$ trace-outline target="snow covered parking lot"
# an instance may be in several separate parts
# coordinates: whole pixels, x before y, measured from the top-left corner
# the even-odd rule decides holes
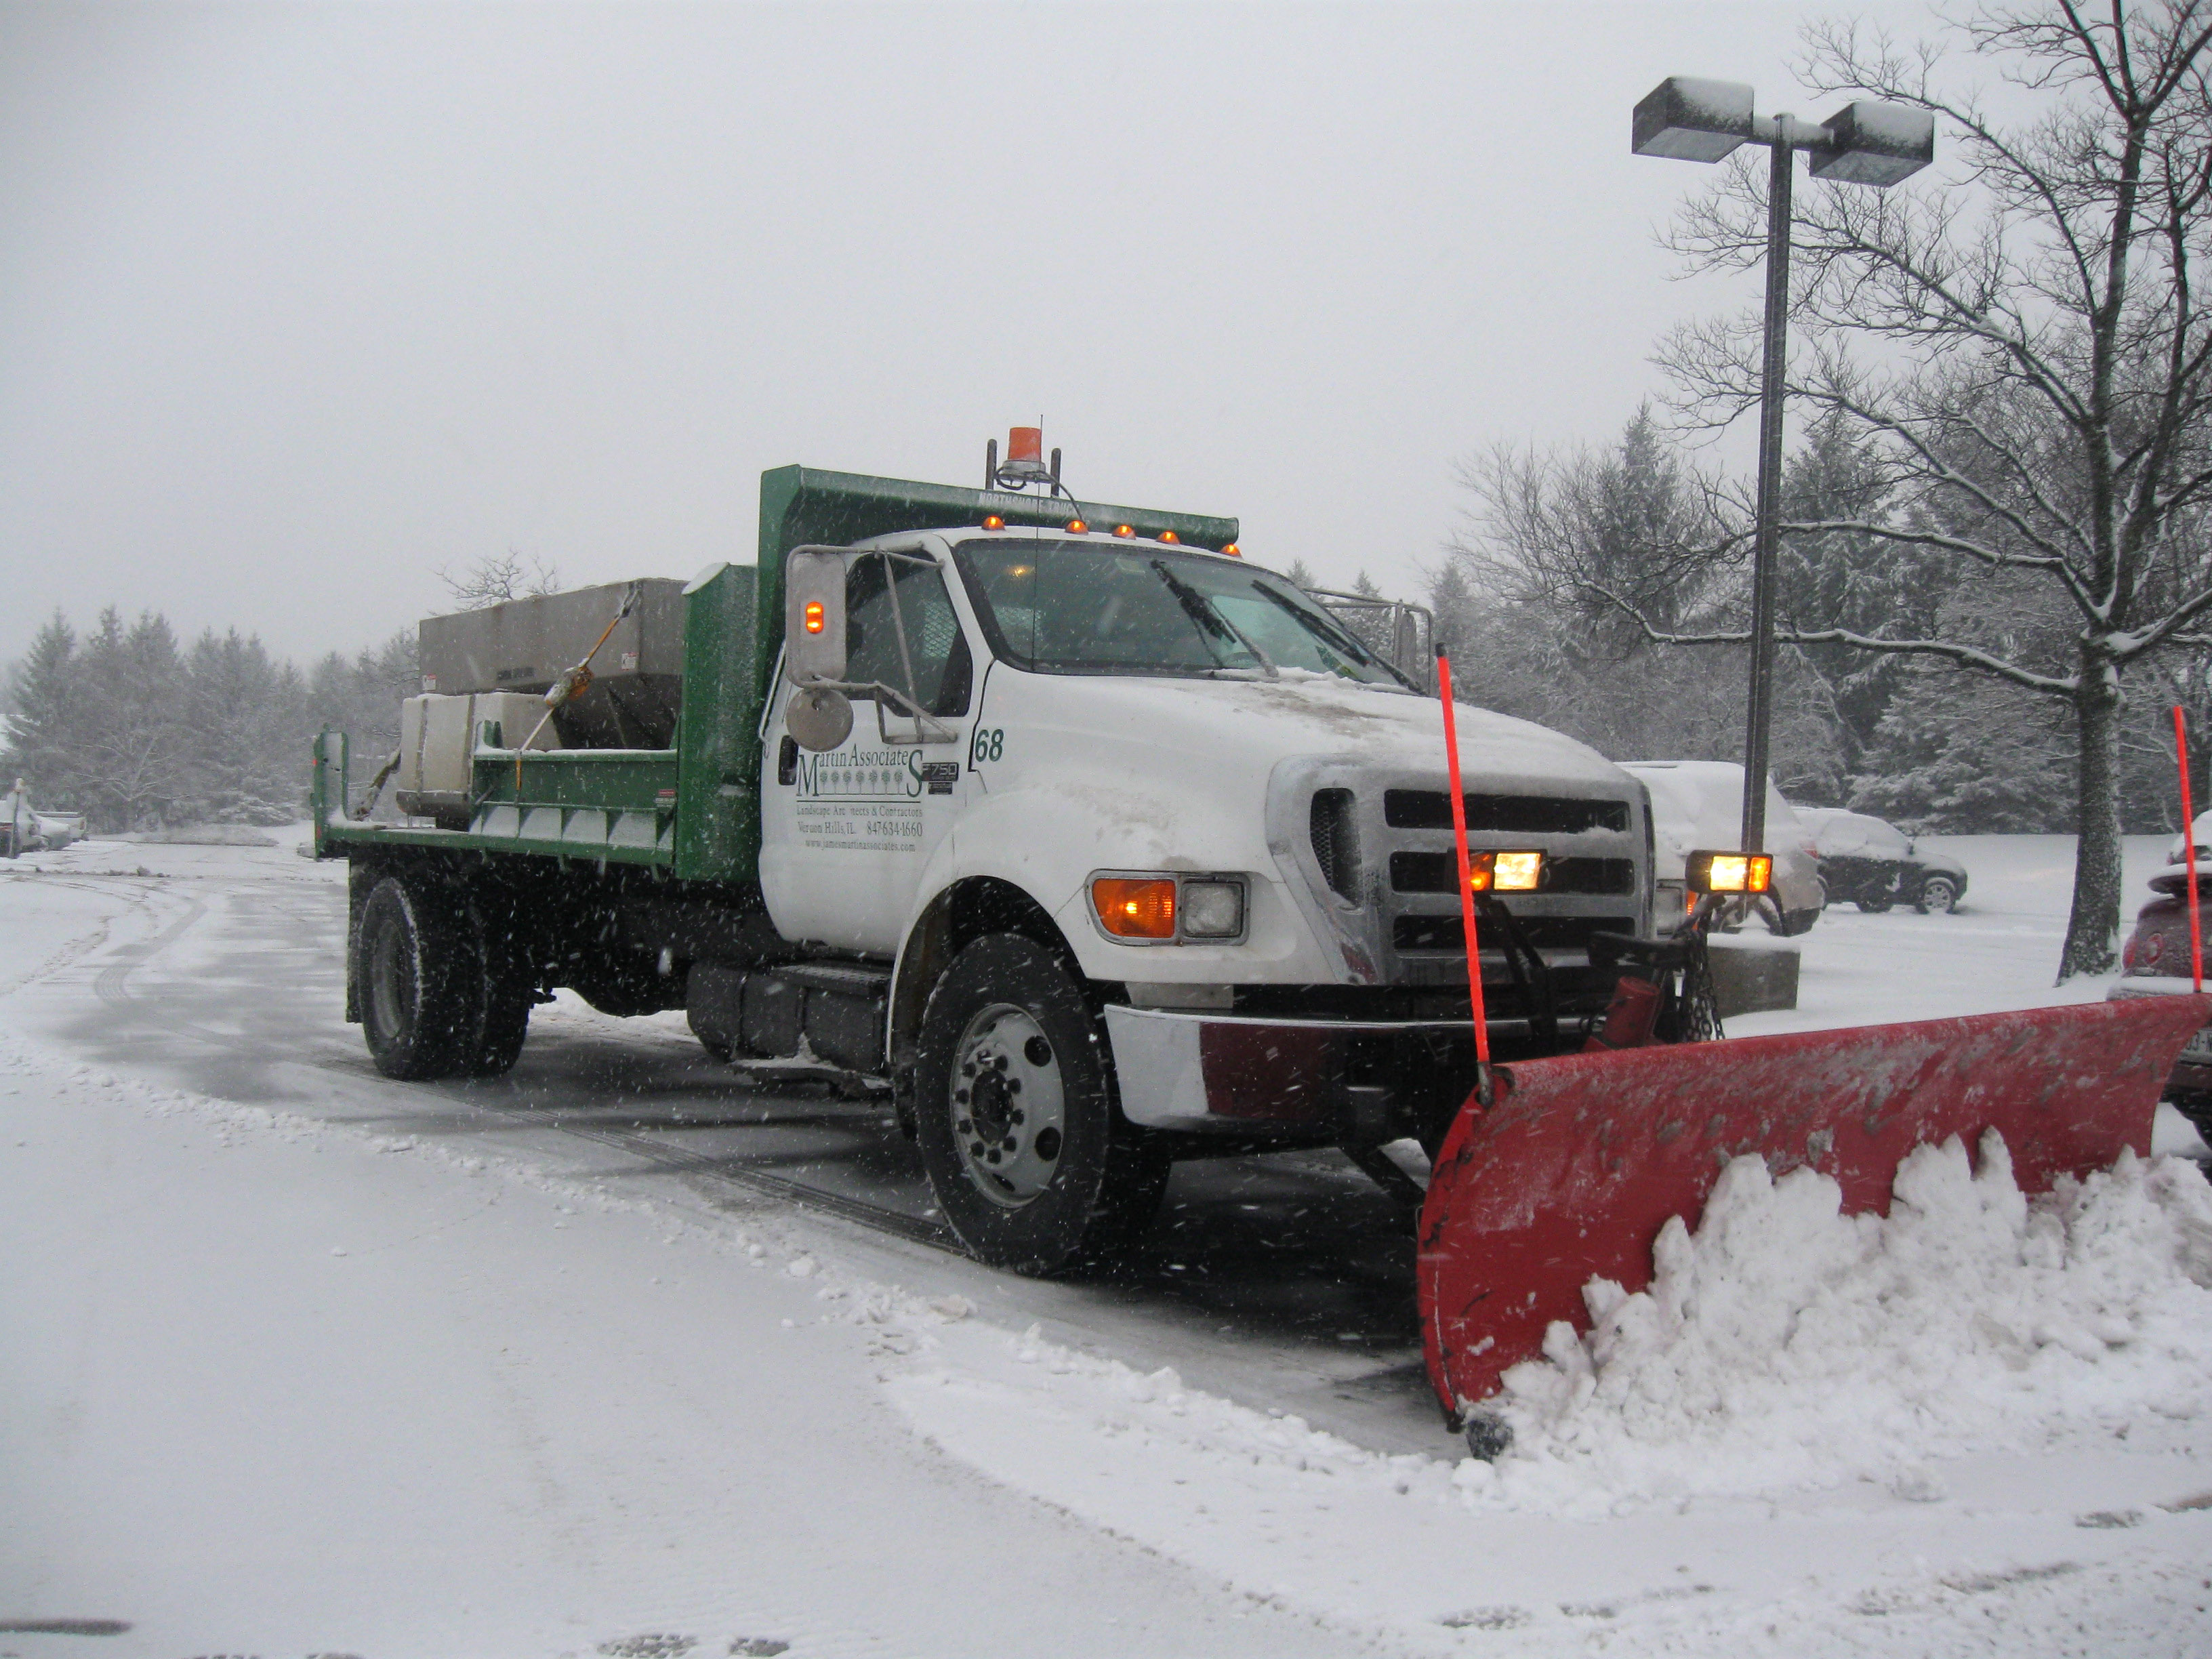
[[[1661,1281],[1522,1382],[1522,1449],[1495,1469],[1459,1460],[1428,1413],[1410,1330],[1409,1248],[1360,1181],[1321,1158],[1184,1170],[1167,1233],[1126,1285],[1052,1285],[1000,1279],[933,1247],[876,1106],[817,1091],[737,1089],[669,1018],[618,1025],[565,999],[542,1014],[513,1080],[413,1089],[378,1079],[338,1012],[343,871],[269,849],[93,843],[0,870],[0,1653],[132,1655],[885,1654],[2203,1653],[2212,1618],[2212,1200],[2188,1164],[2136,1164],[2064,1201],[2021,1205],[1996,1159],[1923,1158],[1890,1224],[1840,1220],[1811,1183],[1738,1178],[1707,1227],[1669,1243]],[[2047,1002],[2069,870],[2057,838],[1962,838],[1972,897],[1959,916],[1828,915],[1806,939],[1801,1009],[1737,1022],[1742,1033]],[[908,1206],[904,1235],[839,1218],[840,1198]],[[2203,1152],[2170,1112],[2157,1150]],[[2160,848],[2131,843],[2130,902]]]

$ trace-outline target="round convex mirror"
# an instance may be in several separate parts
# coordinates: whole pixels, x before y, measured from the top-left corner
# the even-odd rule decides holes
[[[799,744],[811,751],[826,751],[838,747],[852,732],[854,722],[851,703],[844,693],[831,689],[810,687],[795,690],[787,705],[785,718],[787,731]]]

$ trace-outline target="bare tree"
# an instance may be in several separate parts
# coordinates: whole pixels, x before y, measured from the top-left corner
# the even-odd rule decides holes
[[[560,580],[557,567],[534,557],[526,558],[512,549],[504,555],[483,556],[458,575],[445,568],[436,572],[461,611],[482,610],[522,598],[544,596],[558,591]]]
[[[2115,962],[2120,896],[2119,784],[2124,673],[2159,657],[2212,643],[2199,629],[2212,600],[2212,545],[2202,532],[2212,499],[2212,325],[2195,291],[2212,219],[2212,0],[2116,0],[2094,16],[2075,0],[2018,0],[1957,19],[1951,31],[2039,106],[2022,123],[2000,122],[1975,95],[1948,91],[1942,47],[1905,48],[1849,23],[1814,27],[1799,78],[1817,89],[1911,105],[1937,114],[1940,142],[1966,171],[1963,187],[1875,192],[1818,185],[1796,196],[1794,228],[1803,273],[1792,323],[1807,348],[1791,368],[1790,392],[1870,440],[1891,471],[1893,513],[1880,520],[1801,520],[1785,531],[1856,535],[1936,553],[1996,591],[2039,590],[2071,620],[2071,637],[2053,651],[2048,629],[1924,635],[1798,617],[1781,639],[1942,659],[2068,705],[2078,750],[2076,884],[2058,977],[2108,970]],[[1739,318],[1681,331],[1662,351],[1690,420],[1725,423],[1756,400],[1756,320]],[[1668,240],[1697,268],[1748,268],[1764,255],[1765,167],[1736,166],[1680,214]],[[1717,643],[1741,635],[1671,633],[1644,618],[1655,635]]]
[[[1581,445],[1547,452],[1501,446],[1459,466],[1459,481],[1476,503],[1470,532],[1453,538],[1449,550],[1500,592],[1520,601],[1543,600],[1580,610],[1598,643],[1624,653],[1644,643],[1633,629],[1622,630],[1615,605],[1625,605],[1660,629],[1679,623],[1715,597],[1737,542],[1717,482],[1693,471],[1667,445],[1648,409],[1639,409],[1626,425],[1618,445],[1597,451]]]

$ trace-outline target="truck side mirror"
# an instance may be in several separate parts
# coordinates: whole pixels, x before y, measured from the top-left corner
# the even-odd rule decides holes
[[[825,549],[803,548],[792,551],[787,563],[785,603],[785,647],[787,672],[795,686],[843,681],[848,667],[845,560],[839,553]]]

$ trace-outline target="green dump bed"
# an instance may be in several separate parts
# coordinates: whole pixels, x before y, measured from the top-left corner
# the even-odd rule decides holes
[[[1131,524],[1141,536],[1172,530],[1186,544],[1218,550],[1237,539],[1237,520],[790,467],[763,473],[757,564],[714,565],[684,590],[683,689],[673,750],[570,749],[523,752],[480,744],[473,763],[467,829],[379,823],[351,817],[352,763],[345,735],[327,731],[317,740],[311,803],[318,856],[344,856],[378,847],[417,847],[653,866],[686,880],[753,884],[759,847],[759,727],[781,647],[783,569],[790,550],[810,544],[838,546],[899,532],[975,525],[994,514],[1008,524],[1055,528],[1078,514],[1096,522]]]

